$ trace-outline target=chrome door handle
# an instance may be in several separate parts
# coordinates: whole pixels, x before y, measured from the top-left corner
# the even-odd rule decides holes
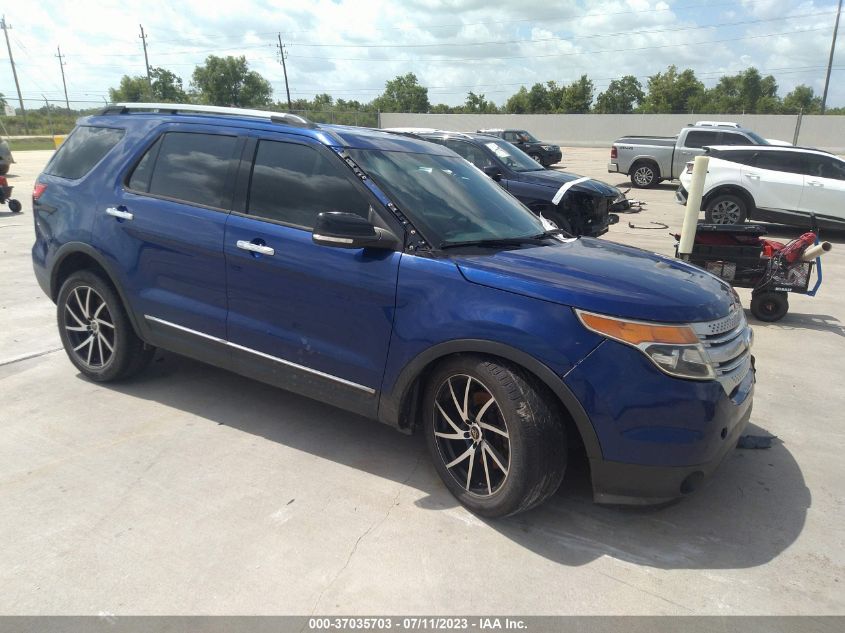
[[[126,220],[131,220],[135,217],[132,213],[115,207],[108,207],[105,211],[107,215]]]
[[[824,186],[823,183],[816,181],[808,181],[808,183],[807,184],[814,187],[822,187]]]
[[[257,244],[243,240],[238,240],[236,243],[237,248],[264,255],[271,256],[275,254],[275,250],[271,247],[264,245]]]
[[[746,177],[750,179],[760,180],[760,176],[757,174],[746,174]]]

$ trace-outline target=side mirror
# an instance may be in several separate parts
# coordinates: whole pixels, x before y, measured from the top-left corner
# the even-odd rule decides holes
[[[389,231],[376,227],[367,219],[357,214],[345,212],[320,212],[317,217],[312,233],[312,239],[314,243],[327,246],[351,249],[370,248],[393,250],[401,246],[399,238]]]
[[[493,165],[488,165],[483,168],[484,173],[498,183],[502,178],[502,174],[499,168]]]

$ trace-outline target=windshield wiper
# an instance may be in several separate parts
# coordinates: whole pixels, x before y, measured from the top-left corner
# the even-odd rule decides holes
[[[531,236],[504,238],[491,238],[475,240],[457,241],[446,241],[441,243],[439,247],[441,250],[445,249],[469,246],[489,247],[510,246],[518,246],[524,244],[534,244],[541,243],[543,240],[560,235],[572,237],[570,233],[561,229],[552,229],[536,235]]]
[[[545,237],[545,233],[538,236],[531,236],[507,238],[491,238],[474,240],[456,241],[446,241],[441,243],[439,247],[441,250],[469,246],[488,247],[517,246],[528,243],[538,243]]]

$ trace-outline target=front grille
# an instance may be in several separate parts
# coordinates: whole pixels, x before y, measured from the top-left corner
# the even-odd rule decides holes
[[[729,316],[714,321],[691,324],[706,351],[715,370],[717,379],[729,396],[745,377],[751,367],[750,351],[753,339],[753,333],[747,322],[742,307],[736,307]]]

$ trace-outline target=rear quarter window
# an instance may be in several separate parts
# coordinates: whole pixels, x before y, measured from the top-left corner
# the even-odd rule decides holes
[[[45,173],[63,178],[74,180],[84,177],[122,138],[124,134],[123,129],[92,126],[79,126],[68,136],[46,168]]]

